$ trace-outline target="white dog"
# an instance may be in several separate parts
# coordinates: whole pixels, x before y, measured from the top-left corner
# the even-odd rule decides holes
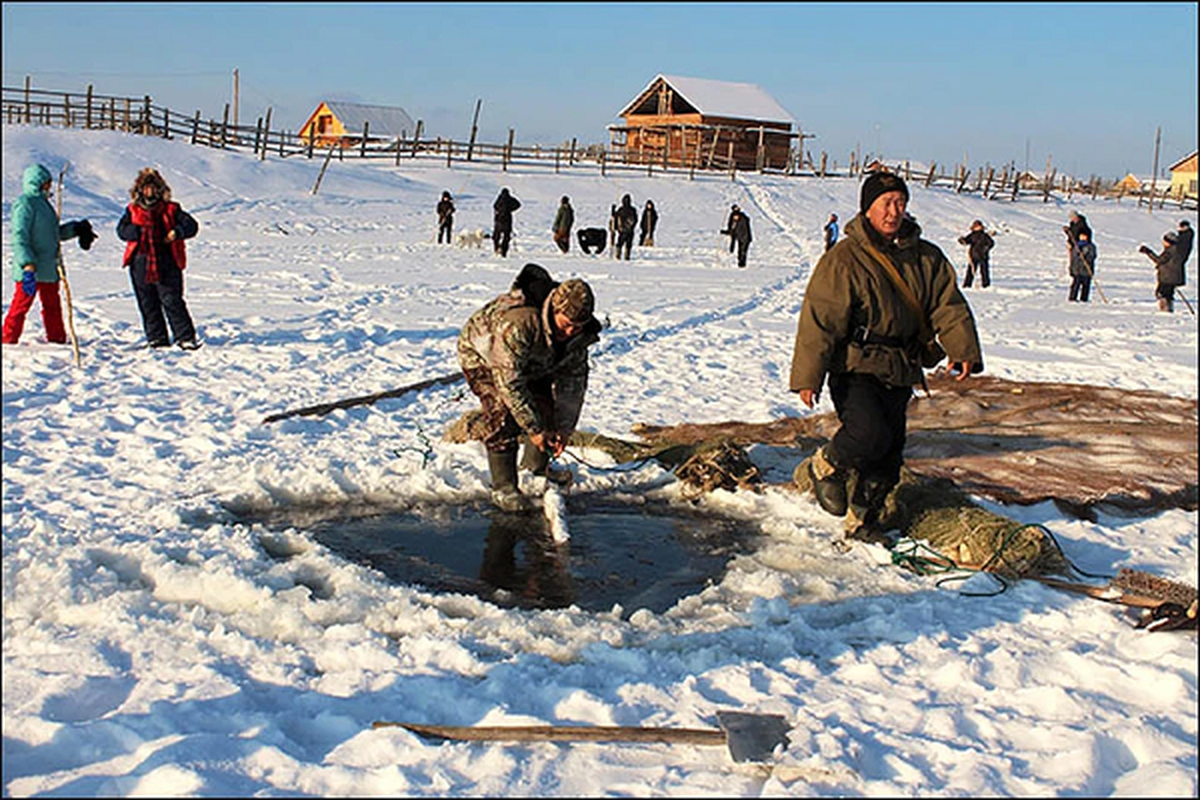
[[[456,236],[455,240],[458,247],[463,248],[472,247],[477,248],[481,248],[485,239],[490,239],[490,233],[482,228],[459,232]]]

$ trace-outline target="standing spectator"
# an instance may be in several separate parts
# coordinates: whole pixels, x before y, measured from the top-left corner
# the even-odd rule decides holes
[[[1175,288],[1184,284],[1184,277],[1182,253],[1178,245],[1177,234],[1170,230],[1163,237],[1164,248],[1162,254],[1157,254],[1147,246],[1139,246],[1139,252],[1144,253],[1155,263],[1157,283],[1155,294],[1158,299],[1158,310],[1173,313]]]
[[[622,251],[624,260],[629,260],[634,237],[634,232],[638,223],[638,212],[633,206],[630,194],[625,194],[622,199],[621,204],[615,211],[615,221],[618,235],[616,249],[620,259]]]
[[[1084,230],[1079,233],[1078,240],[1072,249],[1072,256],[1069,271],[1072,281],[1069,293],[1069,302],[1088,302],[1091,284],[1094,276],[1097,252],[1095,246],[1090,240],[1090,233]]]
[[[839,236],[839,231],[838,218],[836,213],[831,213],[829,219],[824,227],[824,236],[825,252],[829,251],[837,241]]]
[[[907,407],[915,385],[924,383],[924,369],[936,366],[947,353],[960,381],[984,368],[974,317],[957,284],[953,267],[938,247],[921,238],[921,229],[907,213],[908,190],[901,177],[876,171],[861,186],[860,213],[846,225],[844,241],[821,257],[812,274],[802,300],[788,388],[812,409],[826,380],[841,427],[813,456],[807,467],[816,500],[827,513],[845,517],[848,535],[868,538],[881,532],[875,527],[887,496],[899,480],[905,444]],[[848,497],[847,481],[855,471],[858,477],[852,497]]]
[[[972,223],[970,233],[958,239],[959,244],[968,245],[968,269],[962,285],[965,289],[972,286],[975,272],[978,268],[982,288],[988,288],[990,284],[989,254],[994,245],[994,240],[984,229],[982,221],[976,220]]]
[[[571,231],[574,221],[574,213],[567,196],[563,196],[553,224],[552,232],[554,241],[563,253],[567,253],[570,248]]]
[[[509,190],[506,186],[500,192],[493,205],[494,211],[493,239],[494,251],[503,257],[507,257],[513,230],[513,212],[521,207],[521,202],[510,194]]]
[[[453,220],[453,216],[455,212],[455,207],[450,194],[448,191],[443,191],[441,198],[436,208],[438,217],[438,236],[437,241],[440,245],[443,240],[443,234],[446,244],[450,244],[451,240]]]
[[[749,216],[738,208],[731,216],[730,229],[731,243],[736,244],[738,268],[745,268],[748,250],[752,239]]]
[[[15,282],[14,295],[3,324],[2,343],[17,344],[23,329],[26,317],[35,299],[40,297],[43,324],[48,342],[57,344],[68,342],[63,322],[59,291],[58,253],[61,241],[77,237],[81,248],[88,250],[96,237],[87,219],[61,224],[48,198],[51,192],[52,180],[50,171],[40,163],[26,168],[23,174],[23,193],[13,201],[11,208],[11,223],[12,275]]]
[[[127,243],[122,265],[130,268],[130,276],[148,344],[152,348],[168,347],[168,322],[176,345],[185,350],[194,350],[200,347],[193,322],[183,296],[184,290],[183,272],[186,267],[185,241],[198,233],[198,222],[171,199],[171,190],[157,170],[146,168],[140,170],[130,191],[131,201],[117,225],[117,236]]]
[[[1194,232],[1188,220],[1184,219],[1179,221],[1177,235],[1177,245],[1180,251],[1180,260],[1181,270],[1185,270],[1187,261],[1192,251],[1193,247]],[[1181,286],[1186,284],[1186,278],[1185,273],[1181,273]]]
[[[640,234],[638,246],[654,247],[654,235],[658,219],[658,215],[652,200],[647,200],[641,216],[640,225]]]
[[[738,204],[732,204],[730,213],[725,227],[719,232],[729,236],[730,240],[729,245],[729,253],[735,252],[736,244],[736,240],[733,235],[733,231],[738,215],[741,213]]]

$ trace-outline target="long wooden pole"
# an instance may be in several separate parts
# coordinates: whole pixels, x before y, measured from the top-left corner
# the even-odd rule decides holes
[[[56,265],[59,277],[63,284],[67,310],[68,328],[73,349],[75,363],[77,367],[81,367],[81,356],[73,322],[73,310],[72,297],[69,283],[67,279],[62,253],[62,245],[59,241],[56,253]],[[66,162],[61,169],[58,177],[57,194],[56,198],[58,222],[61,224],[64,179],[65,173],[70,165]]]
[[[1148,208],[1149,213],[1153,213],[1153,204],[1157,175],[1159,159],[1159,152],[1161,137],[1161,126],[1156,129],[1156,134],[1152,178]]]
[[[687,728],[663,728],[620,726],[453,726],[415,724],[399,722],[377,721],[371,726],[375,729],[390,727],[401,727],[425,737],[471,741],[580,741],[609,742],[614,741],[676,743],[700,745],[725,745],[728,741],[727,733],[719,729]]]
[[[371,405],[380,400],[399,397],[409,393],[440,385],[453,384],[465,379],[463,373],[459,372],[423,381],[406,386],[369,395],[351,398],[287,411],[267,416],[262,420],[265,424],[297,416],[322,416],[338,409],[345,409],[365,405]]]

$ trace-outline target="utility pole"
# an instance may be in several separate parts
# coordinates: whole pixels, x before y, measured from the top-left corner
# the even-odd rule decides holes
[[[1156,129],[1156,134],[1154,155],[1149,207],[1148,212],[1153,213],[1154,193],[1155,193],[1159,159],[1159,151],[1161,136],[1161,126]]]
[[[238,126],[239,114],[239,72],[236,67],[233,71],[233,123],[235,130]]]

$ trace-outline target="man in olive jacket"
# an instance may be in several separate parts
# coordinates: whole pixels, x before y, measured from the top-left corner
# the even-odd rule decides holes
[[[921,229],[907,213],[908,189],[898,175],[872,172],[861,188],[860,213],[846,225],[843,238],[819,260],[806,289],[799,318],[789,386],[812,409],[826,380],[841,426],[832,439],[815,453],[808,466],[816,500],[829,514],[847,517],[846,528],[850,535],[869,536],[886,497],[899,480],[905,442],[907,406],[916,384],[924,384],[924,368],[933,368],[947,353],[960,381],[984,368],[973,314],[957,286],[953,267],[938,247],[920,238]],[[847,483],[852,471],[858,475],[853,498],[847,498]]]

